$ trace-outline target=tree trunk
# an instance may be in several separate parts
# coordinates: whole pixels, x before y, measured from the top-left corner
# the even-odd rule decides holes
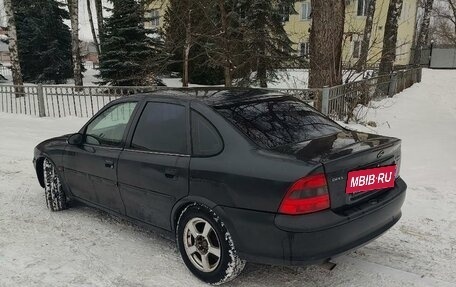
[[[93,40],[96,47],[97,53],[99,55],[101,54],[98,40],[94,24],[92,12],[91,5],[91,1],[89,0],[87,0],[87,10],[89,17],[89,21],[91,29]]]
[[[379,75],[386,75],[391,73],[393,69],[394,62],[396,57],[397,37],[398,27],[398,23],[402,10],[403,0],[390,0],[385,27],[383,42],[382,54],[381,61],[379,67]]]
[[[225,7],[225,1],[223,0],[219,0],[218,5],[220,10],[220,14],[222,27],[222,38],[223,52],[223,56],[224,60],[223,61],[224,73],[225,85],[226,87],[230,87],[232,86],[231,63],[230,54],[229,33],[228,28],[227,13]]]
[[[268,60],[266,59],[267,55],[266,46],[265,40],[266,42],[266,35],[267,31],[262,27],[258,32],[258,39],[257,46],[258,44],[257,65],[256,69],[257,75],[257,79],[259,80],[259,84],[261,88],[267,88],[267,71],[266,62],[264,62]],[[265,23],[266,21],[267,20],[263,20],[259,22]]]
[[[183,52],[183,70],[182,83],[183,87],[188,87],[189,83],[189,58],[191,46],[191,40],[192,42],[191,35],[192,28],[191,23],[191,10],[187,8],[186,13],[187,13],[186,18],[187,24],[186,22],[185,37],[185,42]]]
[[[424,10],[423,18],[421,23],[419,32],[414,52],[414,57],[413,64],[416,65],[420,65],[421,59],[421,51],[422,49],[427,43],[429,31],[430,19],[433,4],[433,0],[426,0]]]
[[[104,30],[103,17],[103,9],[102,0],[94,0],[95,2],[95,7],[97,19],[97,23],[99,40],[99,50],[98,59],[99,63],[101,61],[101,57],[103,41]]]
[[[81,57],[80,58],[79,28],[78,17],[79,9],[78,0],[68,0],[68,4],[70,15],[71,26],[72,48],[73,71],[74,75],[74,82],[76,86],[83,86],[82,76]]]
[[[454,32],[456,36],[456,2],[455,4],[454,0],[447,0],[448,3],[451,9],[453,17],[453,21],[452,21],[454,25]]]
[[[101,45],[102,41],[101,39],[103,34],[104,29],[103,28],[103,9],[102,0],[95,0],[95,5],[97,18],[98,34],[100,38],[100,43]]]
[[[9,48],[12,67],[12,71],[13,81],[14,85],[21,86],[23,85],[23,81],[20,63],[19,58],[17,42],[17,35],[15,19],[14,13],[12,5],[11,0],[4,0],[4,8],[6,13],[8,30],[9,42]],[[18,96],[20,94],[15,94]],[[23,88],[18,88],[21,89]]]
[[[310,65],[309,88],[321,88],[324,86],[333,86],[342,84],[342,48],[345,13],[345,0],[315,0],[311,2],[313,6],[312,17],[312,25],[310,35]]]
[[[258,59],[257,76],[258,80],[259,78],[259,83],[261,88],[266,88],[268,87],[267,82],[267,75],[266,66],[264,62],[266,60],[262,57],[259,57]]]
[[[369,46],[372,32],[373,20],[375,13],[376,4],[376,0],[370,0],[367,12],[364,30],[363,37],[361,45],[361,49],[360,58],[357,65],[357,69],[356,69],[358,73],[366,70],[368,54],[369,50]]]

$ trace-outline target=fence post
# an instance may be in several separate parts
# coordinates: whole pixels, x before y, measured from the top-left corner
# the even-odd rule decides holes
[[[39,117],[45,117],[46,115],[44,99],[43,87],[42,84],[38,84],[37,87],[37,97],[38,103]]]
[[[422,68],[420,67],[417,72],[417,82],[420,83],[422,78]]]
[[[393,72],[390,77],[390,81],[388,91],[388,96],[391,97],[396,93],[397,89],[397,72]]]
[[[321,111],[324,115],[328,115],[329,111],[329,95],[330,89],[328,86],[324,86],[322,90],[322,102]]]

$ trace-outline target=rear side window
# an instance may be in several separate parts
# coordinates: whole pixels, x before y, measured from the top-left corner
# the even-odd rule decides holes
[[[222,106],[214,106],[215,109],[257,144],[264,148],[275,148],[281,146],[297,143],[333,134],[343,130],[340,126],[323,116],[302,102],[291,97],[279,98],[260,100],[249,102],[243,102]]]
[[[140,150],[160,152],[168,153],[187,154],[186,120],[186,107],[176,104],[149,102],[144,109],[137,125],[132,141],[132,147]]]
[[[206,119],[196,111],[191,111],[192,131],[192,139],[193,155],[198,156],[209,156],[217,154],[223,149],[223,143],[221,138],[219,134],[213,125]]]

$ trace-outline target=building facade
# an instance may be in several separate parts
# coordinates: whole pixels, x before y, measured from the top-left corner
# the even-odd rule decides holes
[[[349,67],[354,65],[358,61],[361,50],[361,43],[364,32],[367,8],[370,0],[346,0],[346,13],[344,29],[344,38],[342,60],[345,66]],[[293,43],[298,55],[305,57],[309,57],[309,38],[311,25],[312,7],[311,0],[295,2],[295,9],[297,13],[286,16],[284,23],[284,27]],[[395,65],[409,65],[411,58],[411,51],[415,35],[418,0],[403,0],[403,6],[399,23]],[[368,64],[376,66],[380,60],[383,43],[383,37],[389,2],[389,0],[377,0],[369,48],[368,59]],[[146,16],[149,20],[145,23],[145,27],[151,29],[159,29],[163,27],[163,16],[165,12],[167,0],[155,1],[149,8]]]
[[[6,27],[1,27],[0,25],[0,63],[3,62],[10,62],[10,55],[9,48],[6,38],[7,40],[7,32],[8,32]]]
[[[346,66],[352,66],[358,61],[361,50],[361,44],[365,26],[367,7],[370,0],[352,0],[347,2],[344,30],[344,38],[342,60]],[[417,0],[403,0],[403,6],[399,20],[397,46],[395,65],[406,65],[410,63],[411,57],[411,52],[416,28]],[[311,13],[312,9],[311,0],[300,1],[295,4],[295,9],[298,13],[290,15],[288,21],[285,22],[285,28],[290,38],[295,44],[295,48],[301,56],[307,57],[309,53],[309,39],[311,24]],[[376,5],[370,42],[369,46],[368,63],[375,66],[380,60],[383,43],[383,37],[389,2],[388,0],[377,0]]]

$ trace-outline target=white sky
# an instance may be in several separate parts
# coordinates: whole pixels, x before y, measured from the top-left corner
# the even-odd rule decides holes
[[[92,41],[92,37],[87,9],[87,0],[79,0],[79,19],[80,35],[80,39],[86,41]],[[3,0],[0,0],[0,25],[6,26],[6,19]],[[96,27],[96,19],[95,6],[92,0],[92,11],[95,23],[95,29]],[[108,5],[107,0],[103,0],[103,4],[106,6]],[[66,21],[66,24],[69,25],[69,21]]]

